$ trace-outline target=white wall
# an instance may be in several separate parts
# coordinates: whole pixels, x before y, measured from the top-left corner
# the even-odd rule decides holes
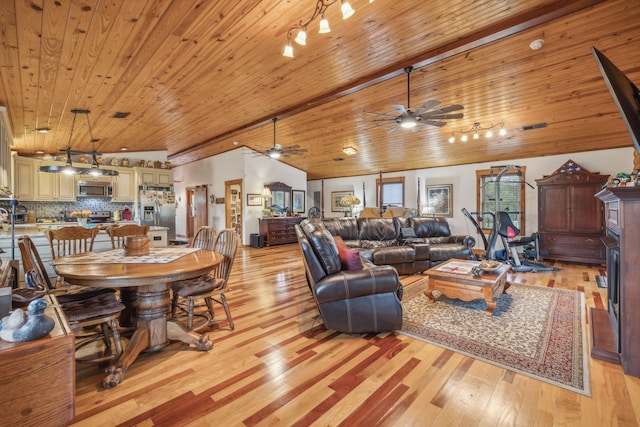
[[[262,206],[247,206],[247,194],[261,194],[264,185],[276,182],[282,182],[296,189],[306,190],[306,173],[276,160],[271,159],[246,148],[240,148],[212,157],[206,158],[174,169],[174,184],[177,204],[176,219],[176,235],[181,236],[186,236],[186,188],[198,185],[207,185],[208,194],[219,198],[225,196],[225,181],[241,179],[243,183],[243,233],[242,240],[243,244],[248,245],[250,241],[250,234],[258,232],[258,220],[262,213]],[[225,204],[209,204],[209,224],[219,230],[225,228]]]
[[[405,206],[411,208],[416,208],[417,204],[418,178],[420,178],[420,199],[422,207],[426,202],[425,185],[453,184],[453,218],[447,218],[453,234],[470,234],[476,236],[478,243],[480,241],[473,226],[460,211],[464,207],[471,211],[476,210],[476,170],[488,169],[492,166],[501,165],[511,165],[526,166],[526,181],[536,188],[525,187],[526,214],[525,233],[529,235],[537,230],[538,208],[538,200],[536,180],[551,174],[569,159],[573,160],[591,172],[614,175],[620,172],[630,173],[633,169],[633,147],[586,152],[487,163],[483,163],[383,174],[383,178],[405,176]],[[374,207],[376,203],[376,180],[380,174],[372,174],[363,176],[324,180],[324,217],[344,216],[343,212],[331,212],[330,200],[332,191],[352,191],[362,201],[364,192],[366,197],[366,206]],[[312,196],[314,191],[321,191],[322,181],[308,181],[307,189],[309,198],[307,208],[313,204]],[[363,208],[362,203],[358,208]]]

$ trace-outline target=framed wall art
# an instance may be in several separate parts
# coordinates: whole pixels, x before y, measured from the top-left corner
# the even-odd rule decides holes
[[[305,213],[305,190],[292,190],[292,213]]]
[[[352,195],[355,193],[352,191],[341,191],[339,192],[331,192],[331,212],[343,212],[350,207],[345,205],[339,204],[342,198],[348,195]]]
[[[438,217],[453,217],[452,194],[452,184],[446,184],[444,185],[426,185],[426,207],[429,215],[432,215]]]
[[[247,205],[250,206],[261,206],[262,204],[262,196],[259,194],[247,194]]]

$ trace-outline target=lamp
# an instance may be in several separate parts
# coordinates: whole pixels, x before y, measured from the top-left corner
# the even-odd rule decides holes
[[[340,204],[343,205],[347,206],[347,209],[345,209],[345,216],[352,216],[353,208],[354,205],[357,205],[361,203],[360,199],[353,195],[348,195],[344,197],[340,200]]]
[[[305,22],[300,21],[298,25],[295,25],[290,28],[287,33],[287,44],[284,49],[283,56],[293,58],[293,50],[292,39],[299,45],[306,46],[307,28],[318,16],[322,17],[319,23],[319,28],[318,32],[321,34],[329,33],[331,31],[328,20],[325,16],[325,13],[330,6],[337,2],[337,0],[317,0],[316,3],[315,9],[311,17]],[[341,0],[341,10],[343,19],[347,19],[355,13],[355,12],[348,0]],[[295,38],[293,39],[293,32],[298,30]]]
[[[468,138],[467,134],[472,134],[472,139],[479,139],[480,135],[480,132],[485,131],[485,137],[490,139],[493,135],[492,129],[497,126],[500,126],[500,129],[498,133],[501,136],[505,136],[507,132],[504,128],[504,123],[500,122],[483,128],[479,122],[474,122],[473,126],[467,130],[457,130],[452,132],[450,138],[447,140],[451,143],[455,142],[455,133],[460,133],[463,135],[459,138],[462,142],[466,142]]]
[[[431,206],[426,206],[422,208],[421,212],[421,216],[426,217],[430,216],[435,217],[435,208]]]
[[[97,160],[97,153],[95,149],[95,143],[96,139],[93,138],[90,122],[88,116],[91,111],[87,110],[74,109],[70,111],[74,114],[71,127],[69,139],[67,147],[61,151],[66,153],[66,162],[64,166],[54,165],[44,165],[39,168],[40,172],[57,173],[63,173],[68,175],[81,174],[88,174],[94,176],[116,176],[120,173],[116,170],[100,169]],[[82,114],[86,115],[87,119],[88,128],[91,140],[92,148],[92,152],[90,153],[71,151],[71,141],[75,124],[76,118],[78,114]],[[79,153],[90,154],[92,155],[92,164],[90,169],[73,167],[71,155]]]

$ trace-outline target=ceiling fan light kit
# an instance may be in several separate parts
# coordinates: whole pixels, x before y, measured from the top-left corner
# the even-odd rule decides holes
[[[486,127],[481,126],[480,122],[474,122],[473,126],[467,130],[454,130],[451,134],[450,138],[448,139],[449,143],[454,143],[456,140],[455,136],[457,132],[458,133],[462,134],[460,138],[460,142],[466,142],[468,138],[467,134],[472,134],[472,139],[479,139],[481,131],[486,131],[484,135],[487,139],[493,137],[493,133],[492,129],[498,126],[501,128],[497,133],[501,136],[505,136],[507,133],[503,122],[496,123]]]
[[[400,127],[407,129],[417,130],[419,124],[441,127],[447,124],[444,120],[456,119],[463,118],[463,113],[458,113],[450,114],[451,112],[462,110],[464,107],[458,104],[451,105],[447,107],[437,109],[433,109],[440,104],[440,101],[434,100],[430,100],[426,102],[415,111],[411,109],[410,102],[410,75],[413,70],[412,66],[404,68],[404,71],[407,76],[407,108],[400,104],[393,104],[392,107],[400,114],[367,112],[369,114],[376,116],[372,121],[376,127],[389,127],[389,133],[394,131]]]
[[[292,39],[298,44],[302,46],[306,46],[307,28],[319,15],[321,18],[319,24],[318,34],[325,34],[331,32],[329,22],[325,15],[326,10],[332,5],[338,1],[336,0],[317,0],[314,12],[310,18],[305,22],[300,21],[298,25],[295,25],[290,28],[287,33],[287,44],[283,51],[283,56],[290,58],[294,58]],[[347,19],[352,16],[355,12],[348,0],[341,0],[341,11],[343,19]],[[293,38],[293,32],[297,30],[297,34],[295,38]],[[369,0],[369,4],[373,2],[373,0]]]

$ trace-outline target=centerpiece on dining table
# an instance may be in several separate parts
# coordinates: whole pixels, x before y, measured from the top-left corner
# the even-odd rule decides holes
[[[150,251],[150,240],[149,236],[145,235],[133,235],[131,236],[126,236],[124,239],[124,250],[125,256],[142,256],[149,255]]]
[[[82,210],[80,211],[74,211],[70,213],[70,217],[75,218],[77,221],[78,225],[85,227],[86,227],[89,216],[93,213],[89,210]]]

